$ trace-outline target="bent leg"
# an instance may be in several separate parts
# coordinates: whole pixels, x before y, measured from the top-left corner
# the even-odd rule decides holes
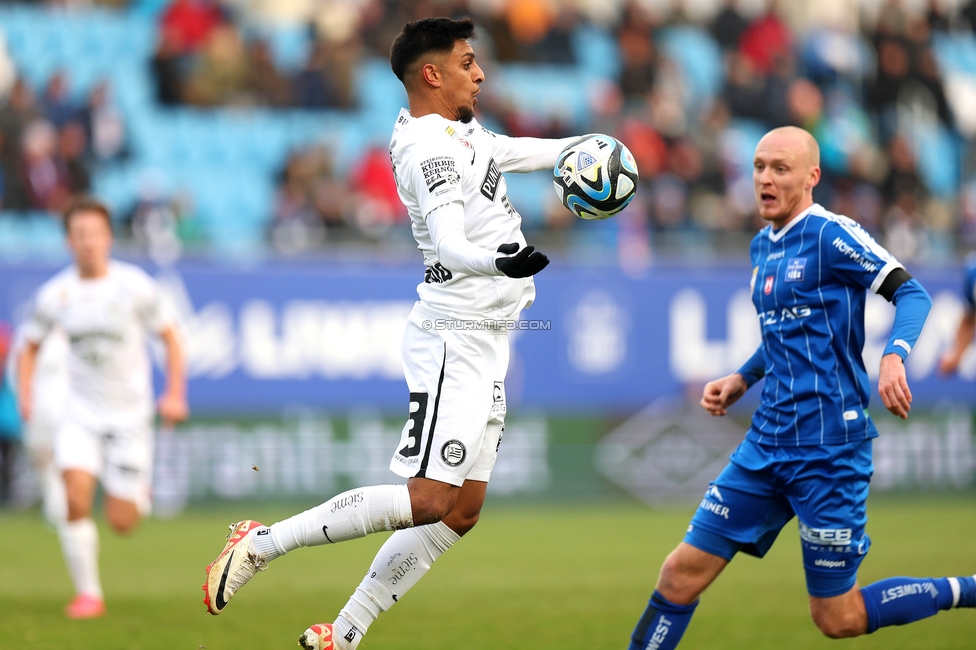
[[[140,514],[138,506],[135,502],[108,495],[105,500],[105,509],[106,519],[111,527],[119,534],[127,534],[133,531],[140,521]]]
[[[661,569],[656,588],[643,614],[631,636],[630,650],[644,650],[650,647],[661,650],[669,650],[676,648],[689,624],[701,594],[717,577],[728,563],[727,559],[703,551],[683,541],[666,559]]]
[[[485,498],[487,483],[479,481],[465,481],[460,489],[455,506],[442,520],[435,523],[395,532],[379,550],[367,574],[338,616],[334,624],[335,634],[340,648],[351,650],[358,646],[359,641],[379,615],[390,608],[425,575],[435,561],[476,524]]]
[[[829,638],[848,638],[871,633],[882,627],[907,624],[933,616],[940,611],[958,607],[976,607],[976,578],[966,577],[929,578],[895,577],[882,580],[862,588],[854,587],[847,593],[831,598],[810,597],[811,614],[816,625]]]

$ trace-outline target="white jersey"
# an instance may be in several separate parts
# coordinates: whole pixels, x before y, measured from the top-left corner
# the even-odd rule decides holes
[[[401,109],[393,131],[390,153],[400,197],[408,211],[414,236],[424,256],[425,281],[417,287],[421,301],[435,311],[464,319],[517,319],[521,309],[530,306],[535,297],[533,278],[515,279],[504,276],[475,275],[444,267],[438,257],[425,220],[432,210],[453,202],[462,202],[464,210],[464,232],[467,240],[486,251],[495,252],[501,244],[516,242],[523,248],[527,243],[521,231],[521,217],[509,201],[503,172],[527,172],[553,168],[558,155],[572,139],[548,140],[529,138],[512,138],[490,132],[474,120],[468,123],[449,120],[435,113],[413,118],[406,109]]]
[[[149,419],[153,412],[152,376],[146,333],[159,333],[168,328],[172,321],[162,306],[156,282],[142,270],[128,263],[112,260],[104,277],[82,280],[75,265],[64,269],[43,285],[38,291],[32,316],[25,324],[24,333],[27,340],[40,344],[55,327],[63,331],[68,343],[69,396],[66,416],[86,422],[113,420]]]

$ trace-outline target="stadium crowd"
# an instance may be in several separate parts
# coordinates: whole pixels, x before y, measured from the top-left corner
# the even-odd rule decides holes
[[[479,107],[485,122],[513,136],[559,137],[574,133],[607,132],[623,140],[635,155],[642,176],[638,199],[614,226],[637,258],[658,250],[741,250],[759,223],[754,213],[748,152],[767,128],[793,123],[812,131],[822,146],[824,176],[815,198],[833,210],[854,216],[900,259],[938,261],[976,244],[976,70],[966,68],[976,61],[976,0],[917,2],[878,0],[807,25],[797,3],[714,1],[711,12],[691,11],[679,2],[558,2],[554,0],[451,0],[405,3],[387,0],[292,2],[213,0],[174,0],[156,11],[158,39],[150,67],[157,103],[165,107],[193,106],[211,110],[286,109],[357,111],[356,79],[366,61],[387,58],[391,40],[405,21],[428,15],[473,16],[481,28],[477,53],[488,74],[506,65],[542,66],[549,70],[579,65],[587,27],[609,35],[618,64],[613,77],[586,90],[589,120],[581,124],[560,115],[545,117],[500,95],[489,79]],[[7,60],[0,60],[0,151],[3,208],[56,210],[71,193],[88,190],[90,174],[127,156],[125,118],[113,105],[108,85],[96,85],[87,100],[74,105],[69,97],[70,70],[56,72],[38,97]],[[354,163],[338,166],[328,146],[317,143],[295,149],[279,167],[276,193],[267,215],[269,243],[283,253],[307,251],[323,242],[408,241],[406,214],[397,199],[385,151],[370,147]],[[551,197],[539,218],[528,219],[527,230],[554,247],[571,241],[582,226]],[[279,67],[260,25],[292,25],[311,40],[297,69]],[[185,206],[174,199],[166,228],[178,229]],[[193,228],[183,228],[174,236],[193,238]]]

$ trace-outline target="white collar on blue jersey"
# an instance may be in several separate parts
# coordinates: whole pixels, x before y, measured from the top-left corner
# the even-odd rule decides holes
[[[770,241],[777,242],[797,224],[803,220],[814,208],[821,208],[820,204],[814,203],[806,209],[784,226],[784,227],[777,231],[770,226],[769,235]]]

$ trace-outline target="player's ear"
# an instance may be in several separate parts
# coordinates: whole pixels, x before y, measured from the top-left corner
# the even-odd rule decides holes
[[[424,81],[429,85],[433,87],[440,87],[441,83],[441,77],[440,72],[436,64],[432,63],[425,63],[422,68],[421,71]]]
[[[815,166],[810,169],[808,180],[808,186],[811,190],[818,185],[819,181],[821,177],[821,170],[819,166]]]

